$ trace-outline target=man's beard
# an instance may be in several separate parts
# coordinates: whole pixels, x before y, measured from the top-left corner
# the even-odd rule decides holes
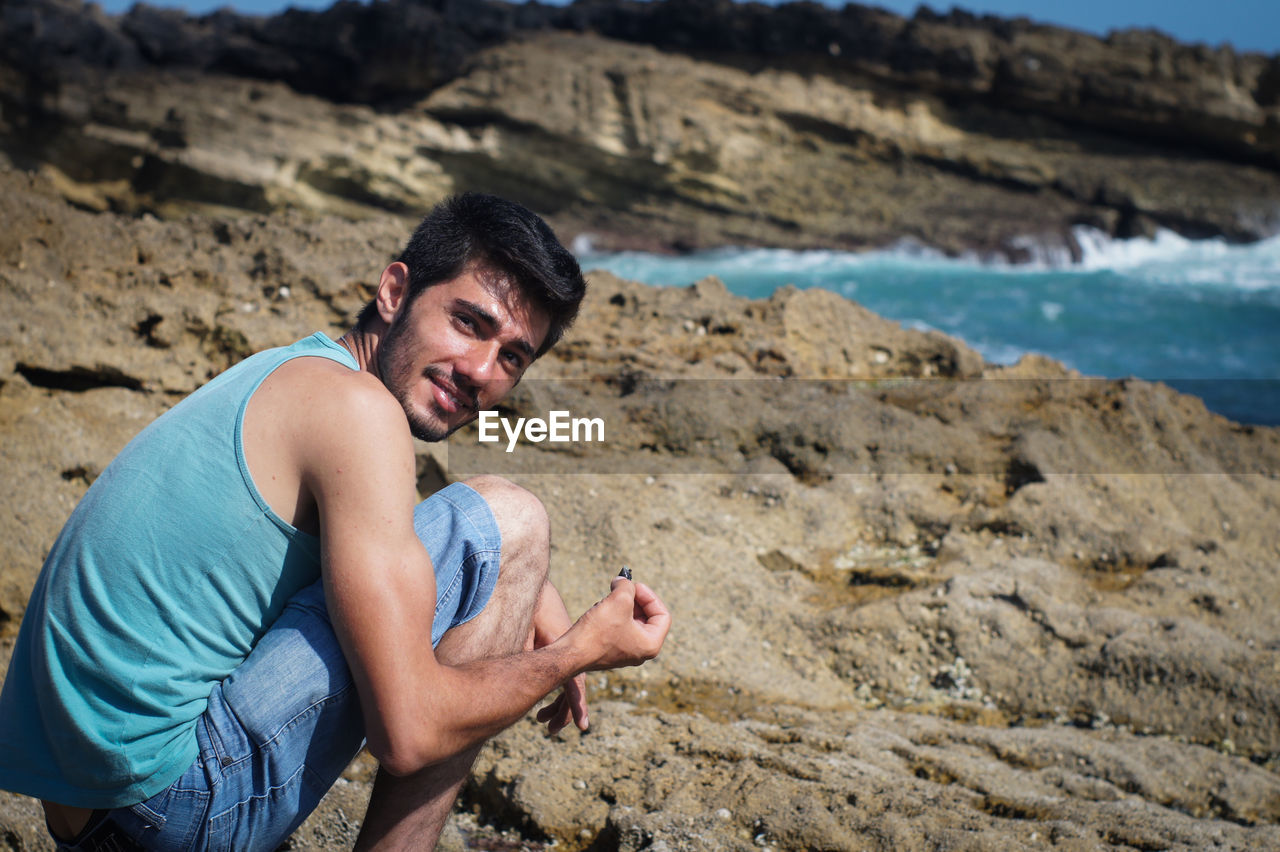
[[[460,423],[452,427],[447,426],[447,418],[443,413],[437,414],[437,419],[428,419],[415,410],[410,401],[410,390],[415,381],[422,376],[452,384],[442,369],[431,364],[419,375],[412,374],[411,355],[405,333],[408,323],[401,321],[401,316],[396,316],[378,348],[377,357],[379,375],[384,385],[400,403],[407,419],[413,436],[420,440],[430,442],[441,441],[465,423]]]

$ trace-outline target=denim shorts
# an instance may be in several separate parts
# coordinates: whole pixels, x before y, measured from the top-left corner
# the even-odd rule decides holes
[[[102,848],[127,848],[130,841],[147,850],[274,850],[303,822],[364,744],[364,724],[356,690],[327,613],[321,581],[297,593],[245,660],[226,680],[214,687],[196,730],[200,756],[170,787],[143,803],[110,811],[102,824],[76,843],[58,848],[80,852]],[[438,591],[431,642],[436,645],[445,631],[478,615],[488,601],[498,576],[501,541],[496,522],[486,501],[472,488],[458,482],[436,493],[415,509],[415,529],[431,556]]]

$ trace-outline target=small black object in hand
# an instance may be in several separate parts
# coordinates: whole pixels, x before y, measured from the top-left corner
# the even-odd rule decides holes
[[[622,577],[628,580],[632,580],[632,570],[625,566],[619,572],[618,576]]]

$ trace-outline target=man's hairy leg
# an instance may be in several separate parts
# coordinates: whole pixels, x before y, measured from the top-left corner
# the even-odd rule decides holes
[[[494,513],[502,539],[500,571],[491,599],[479,616],[446,632],[436,648],[437,659],[449,666],[523,651],[530,637],[533,613],[546,578],[549,559],[549,524],[543,504],[529,492],[499,477],[481,476],[467,482],[486,499]],[[356,850],[433,849],[480,747],[475,747],[410,776],[395,776],[380,769],[357,843]]]

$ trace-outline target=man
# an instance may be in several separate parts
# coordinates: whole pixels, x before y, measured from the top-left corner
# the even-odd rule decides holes
[[[321,335],[251,357],[200,389],[143,431],[93,484],[52,548],[29,603],[0,701],[0,786],[42,799],[51,833],[64,849],[273,849],[298,826],[365,741],[381,766],[358,844],[359,848],[431,848],[480,745],[561,685],[563,693],[537,716],[554,733],[569,723],[588,727],[582,672],[638,664],[658,654],[671,620],[661,600],[645,585],[616,577],[609,595],[573,623],[548,576],[549,523],[537,498],[503,479],[484,477],[448,487],[416,507],[413,437],[438,441],[502,398],[573,319],[586,287],[576,262],[539,218],[518,205],[488,196],[464,195],[439,206],[422,222],[399,259],[387,267],[355,327],[336,343]]]

